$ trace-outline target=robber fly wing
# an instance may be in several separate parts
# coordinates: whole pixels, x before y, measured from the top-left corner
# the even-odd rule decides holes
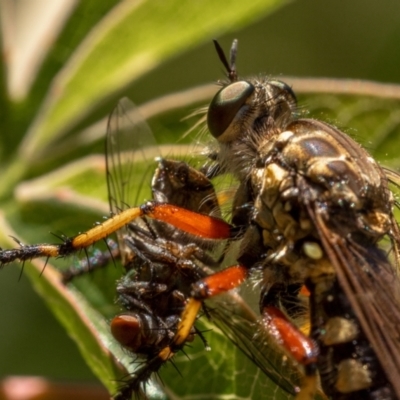
[[[116,214],[139,203],[151,198],[149,187],[145,183],[151,181],[151,176],[155,168],[154,158],[159,154],[155,139],[149,127],[140,115],[132,102],[126,98],[122,98],[111,114],[108,121],[106,140],[106,169],[109,201],[111,213]],[[124,245],[123,238],[127,230],[122,229],[117,232],[120,247]]]
[[[396,189],[393,191],[399,193],[400,189],[400,174],[397,172],[388,168],[382,167],[383,171],[386,176],[389,183],[391,185]],[[397,196],[395,203],[396,207],[400,210],[400,204]]]
[[[256,315],[251,316],[252,312],[243,301],[238,294],[232,293],[216,297],[207,303],[207,311],[211,317],[213,322],[230,340],[237,347],[265,374],[266,385],[275,385],[279,387],[290,395],[294,396],[302,380],[303,372],[297,363],[282,353],[282,347],[278,345],[276,341],[266,330],[262,328]]]
[[[340,234],[340,227],[334,230],[327,226],[322,216],[323,210],[316,206],[309,205],[309,215],[319,232],[321,243],[337,275],[339,284],[349,301],[351,307],[356,315],[365,334],[387,374],[389,380],[392,384],[396,393],[400,398],[400,386],[398,378],[400,374],[400,289],[397,269],[390,262],[389,257],[394,258],[397,265],[399,256],[397,251],[400,241],[397,223],[393,216],[391,223],[390,240],[392,248],[387,254],[374,246],[364,245],[356,242],[344,234]]]
[[[394,221],[392,229],[394,233],[392,233],[394,240],[392,240],[393,256],[395,266],[397,270],[397,275],[400,276],[400,229],[398,224]],[[398,195],[400,191],[400,174],[397,172],[388,168],[382,168],[386,176],[391,187],[393,187],[393,192],[398,194],[395,197],[395,201],[394,203],[397,209],[400,210],[400,203],[398,199],[399,197]]]

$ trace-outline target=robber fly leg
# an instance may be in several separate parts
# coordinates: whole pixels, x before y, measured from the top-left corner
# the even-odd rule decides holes
[[[185,232],[204,238],[211,239],[225,239],[231,237],[231,226],[221,219],[201,214],[176,206],[170,204],[151,202],[147,202],[146,204],[140,207],[142,214],[147,216],[170,224],[180,229]]]
[[[277,284],[278,290],[274,286],[269,290],[264,292],[262,297],[260,306],[262,318],[262,324],[268,333],[273,336],[280,345],[300,364],[304,366],[305,372],[305,376],[295,400],[306,400],[313,399],[317,388],[317,358],[319,353],[317,344],[309,337],[302,332],[289,319],[277,306],[280,302],[281,295],[280,290],[282,285]]]
[[[63,284],[67,284],[77,277],[93,272],[96,270],[106,268],[111,262],[115,262],[120,256],[119,249],[117,243],[110,239],[106,239],[107,250],[103,251],[99,249],[95,249],[92,254],[86,256],[88,257],[81,259],[78,264],[70,267],[65,270],[61,271]]]
[[[245,267],[239,265],[229,267],[223,270],[208,276],[194,284],[192,288],[191,297],[186,304],[177,327],[177,332],[170,345],[165,347],[155,356],[153,361],[155,365],[161,364],[173,357],[175,353],[182,349],[185,344],[193,333],[193,327],[199,311],[202,305],[202,302],[206,299],[228,291],[239,286],[247,277],[248,271]],[[134,381],[139,380],[136,376]]]
[[[237,287],[247,278],[248,269],[240,265],[236,266],[232,266],[216,273],[208,276],[194,284],[192,288],[191,297],[182,313],[181,319],[173,344],[175,346],[181,346],[189,335],[203,301],[207,299],[230,290]]]

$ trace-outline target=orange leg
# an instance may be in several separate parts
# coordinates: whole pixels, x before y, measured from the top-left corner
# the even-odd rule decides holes
[[[305,367],[305,377],[299,392],[296,397],[296,400],[308,400],[313,398],[317,388],[317,368],[318,346],[312,339],[302,333],[284,314],[281,310],[273,306],[268,305],[262,308],[262,321],[265,328],[276,340],[280,344],[281,344],[294,359]]]
[[[169,223],[185,232],[204,238],[215,239],[226,239],[231,237],[231,226],[224,221],[220,219],[196,213],[183,208],[168,204],[152,202],[149,202],[140,207],[135,207],[125,210],[88,230],[72,238],[68,238],[61,244],[46,244],[24,245],[16,240],[20,247],[15,249],[7,250],[0,250],[0,266],[18,260],[23,261],[35,258],[44,257],[63,257],[85,248],[97,242],[106,238],[110,235],[136,219],[145,216]]]
[[[286,349],[296,361],[303,365],[311,364],[317,362],[318,348],[312,339],[302,333],[284,314],[281,310],[273,306],[266,306],[262,312],[262,321],[265,328],[271,335],[275,337],[276,341]]]
[[[182,314],[181,321],[178,326],[178,330],[172,345],[180,347],[186,340],[194,323],[202,303],[206,299],[228,291],[239,286],[247,278],[248,270],[244,266],[239,265],[230,267],[211,275],[196,283],[192,287],[192,296],[189,300]]]

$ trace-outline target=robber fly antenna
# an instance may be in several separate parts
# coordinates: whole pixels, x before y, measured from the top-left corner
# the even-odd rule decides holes
[[[224,66],[228,73],[228,77],[231,83],[237,81],[236,61],[237,51],[238,40],[234,38],[234,40],[231,47],[230,54],[230,62],[228,63],[226,56],[222,48],[218,42],[217,40],[213,40],[215,47],[216,50],[220,60]]]
[[[230,79],[232,82],[237,81],[236,61],[237,56],[238,44],[238,40],[236,39],[234,39],[232,43],[231,49],[230,52],[230,70],[231,68],[230,75]]]

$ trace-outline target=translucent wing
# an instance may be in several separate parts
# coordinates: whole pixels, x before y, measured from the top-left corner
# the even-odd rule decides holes
[[[248,307],[241,297],[235,293],[231,293],[213,299],[206,303],[211,305],[209,312],[215,325],[219,327],[235,346],[239,348],[260,370],[265,376],[260,375],[258,379],[265,381],[266,389],[267,392],[273,392],[276,386],[290,397],[296,395],[296,390],[301,384],[303,375],[301,367],[293,361],[290,357],[286,357],[281,347],[277,344],[275,339],[259,326],[259,319]]]
[[[390,222],[391,228],[387,236],[391,244],[391,249],[382,250],[375,244],[360,244],[344,233],[346,228],[338,222],[335,226],[328,226],[323,217],[324,206],[317,201],[308,205],[309,216],[317,228],[324,249],[335,270],[339,284],[348,299],[352,310],[355,314],[371,346],[374,350],[384,370],[396,393],[400,398],[400,383],[398,379],[400,375],[400,285],[397,268],[399,257],[398,250],[400,241],[399,228],[393,215]],[[392,171],[388,174],[391,180],[399,175]],[[393,262],[388,258],[394,258]]]
[[[149,183],[155,168],[155,157],[159,155],[155,139],[148,125],[142,118],[131,101],[126,98],[122,98],[110,116],[108,123],[106,141],[106,169],[109,201],[111,213],[116,214],[143,201],[151,199]],[[123,239],[127,228],[122,228],[117,233],[121,254],[126,246]]]

